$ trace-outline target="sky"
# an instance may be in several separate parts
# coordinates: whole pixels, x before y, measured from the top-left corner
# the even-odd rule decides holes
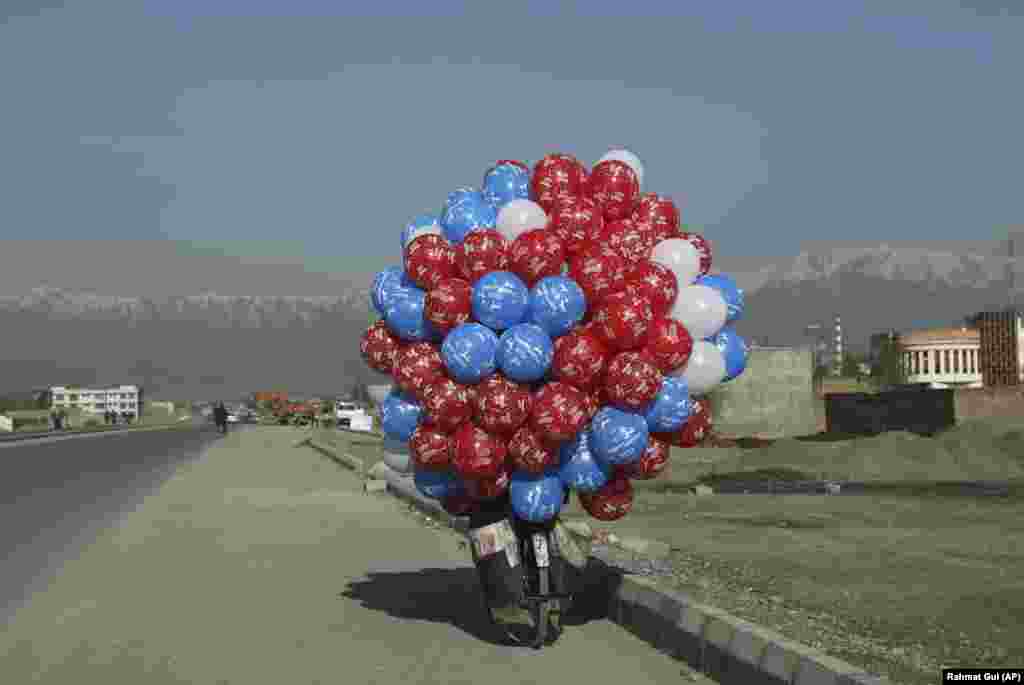
[[[645,189],[669,195],[681,205],[685,223],[699,227],[721,253],[753,258],[796,254],[807,241],[991,240],[1023,221],[1024,97],[1018,78],[1024,59],[1024,4],[1011,0],[863,2],[784,0],[581,2],[328,2],[324,0],[82,0],[70,2],[5,0],[0,5],[0,247],[4,240],[51,240],[54,259],[74,257],[69,240],[180,241],[180,249],[305,263],[311,271],[370,272],[400,261],[400,229],[418,213],[438,211],[451,189],[480,183],[488,166],[501,157],[534,162],[548,152],[569,152],[590,165],[611,147],[627,147],[645,162]]]

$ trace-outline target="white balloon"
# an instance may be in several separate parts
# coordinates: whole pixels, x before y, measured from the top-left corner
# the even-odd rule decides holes
[[[688,241],[680,238],[670,238],[657,243],[652,250],[650,260],[665,266],[675,274],[679,288],[681,289],[693,284],[700,274],[700,255],[695,246]]]
[[[414,239],[423,235],[431,234],[441,236],[443,236],[441,228],[437,225],[427,226],[421,227],[410,232],[406,239],[404,246],[405,249]]]
[[[677,297],[669,316],[682,324],[695,340],[702,340],[718,333],[725,324],[728,313],[728,307],[720,292],[710,286],[702,285],[691,285],[679,289]]]
[[[509,242],[513,241],[521,234],[534,229],[542,229],[547,226],[548,218],[542,207],[532,201],[525,199],[516,199],[503,206],[497,215],[496,228]]]
[[[404,474],[411,473],[413,469],[410,450],[407,443],[395,440],[387,437],[384,441],[382,453],[384,463],[396,472]]]
[[[625,149],[612,149],[599,159],[598,163],[610,160],[620,161],[630,166],[636,175],[640,186],[643,186],[644,169],[643,165],[639,157],[630,151]]]
[[[724,358],[718,347],[707,341],[699,340],[694,343],[690,357],[686,365],[670,374],[685,380],[691,395],[703,395],[721,383],[726,376],[726,367]]]

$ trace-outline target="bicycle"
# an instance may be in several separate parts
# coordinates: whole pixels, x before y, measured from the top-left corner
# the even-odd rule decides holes
[[[562,633],[562,616],[572,603],[568,563],[562,552],[555,529],[559,522],[558,517],[537,523],[521,520],[509,511],[500,520],[475,529],[493,534],[481,549],[478,542],[474,542],[474,560],[480,573],[485,607],[492,626],[503,630],[507,638],[515,644],[525,644],[537,649],[554,644]],[[530,626],[524,631],[518,630],[511,624],[498,620],[496,611],[518,611],[526,611]],[[495,594],[509,599],[509,595],[515,595],[511,608],[495,609],[490,598]],[[484,567],[480,560],[504,552],[508,557],[508,564],[495,566],[495,561]],[[521,584],[519,588],[494,587],[508,582]],[[487,579],[487,573],[506,575],[501,579]],[[510,556],[508,549],[509,545],[514,550]]]

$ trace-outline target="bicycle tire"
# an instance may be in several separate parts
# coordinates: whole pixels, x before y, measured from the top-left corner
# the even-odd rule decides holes
[[[548,643],[548,634],[550,607],[548,599],[532,602],[531,611],[535,629],[533,644],[534,649],[540,649]],[[540,596],[546,595],[549,591],[548,583],[549,579],[548,568],[537,567],[539,591]]]

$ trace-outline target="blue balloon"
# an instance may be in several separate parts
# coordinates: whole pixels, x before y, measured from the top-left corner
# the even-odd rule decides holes
[[[440,222],[437,216],[430,214],[420,214],[413,219],[403,230],[401,234],[401,243],[403,252],[410,241],[428,229],[435,229],[441,233],[441,227]]]
[[[497,335],[487,327],[477,323],[466,323],[458,326],[448,333],[441,347],[441,355],[451,377],[459,383],[468,384],[475,384],[493,373],[497,365],[497,354],[499,343]]]
[[[397,390],[392,390],[381,404],[381,419],[382,429],[389,438],[403,442],[409,441],[421,418],[422,408],[416,401]]]
[[[524,383],[534,382],[543,378],[549,369],[553,360],[554,348],[551,338],[540,326],[528,323],[522,323],[509,328],[500,336],[497,354],[498,366],[507,378],[517,382]]]
[[[592,421],[590,430],[592,438],[591,447],[598,458],[612,465],[630,464],[638,461],[648,445],[649,432],[647,422],[644,416],[610,407],[604,407],[597,413]]]
[[[680,429],[686,422],[692,410],[692,406],[687,383],[685,379],[674,376],[665,376],[656,398],[646,407],[645,418],[650,432],[670,432]]]
[[[465,493],[465,487],[461,479],[452,470],[444,470],[440,471],[434,470],[416,469],[414,475],[414,484],[421,493],[430,498],[439,499],[452,495]]]
[[[743,316],[745,308],[745,301],[744,292],[729,275],[722,274],[701,275],[694,283],[698,285],[705,285],[715,289],[721,294],[727,305],[727,316],[726,323],[731,323],[740,320]]]
[[[584,292],[573,279],[562,276],[551,276],[541,280],[530,290],[527,320],[543,328],[552,338],[564,335],[582,320],[587,310],[587,304]]]
[[[416,286],[406,275],[403,266],[395,265],[378,272],[374,278],[371,288],[371,301],[376,311],[383,317],[389,303],[400,290]]]
[[[528,171],[514,164],[504,163],[489,170],[484,176],[483,193],[485,199],[499,210],[511,201],[518,199],[529,199],[529,188],[530,176]]]
[[[523,321],[527,311],[529,302],[529,291],[521,279],[511,272],[497,271],[485,275],[477,281],[472,290],[472,314],[477,321],[495,330],[505,330]]]
[[[564,499],[565,491],[561,480],[556,469],[548,469],[541,476],[518,470],[512,474],[509,490],[511,503],[514,514],[522,520],[539,523],[550,520],[560,512]]]
[[[497,218],[497,211],[493,205],[488,202],[480,191],[468,189],[461,189],[450,194],[440,221],[444,237],[454,244],[460,243],[470,231],[480,228],[495,228]]]
[[[722,382],[733,380],[745,370],[749,353],[749,347],[745,339],[741,336],[730,326],[726,326],[710,340],[722,352],[726,368],[726,375]]]
[[[559,450],[560,462],[559,475],[564,486],[582,492],[593,492],[604,486],[612,474],[610,465],[598,458],[592,450],[589,430],[583,430],[575,436],[573,440],[562,444]]]
[[[413,342],[428,341],[436,338],[437,334],[436,328],[425,318],[425,304],[426,292],[416,287],[398,289],[392,293],[384,312],[385,325],[397,336],[403,340]]]

